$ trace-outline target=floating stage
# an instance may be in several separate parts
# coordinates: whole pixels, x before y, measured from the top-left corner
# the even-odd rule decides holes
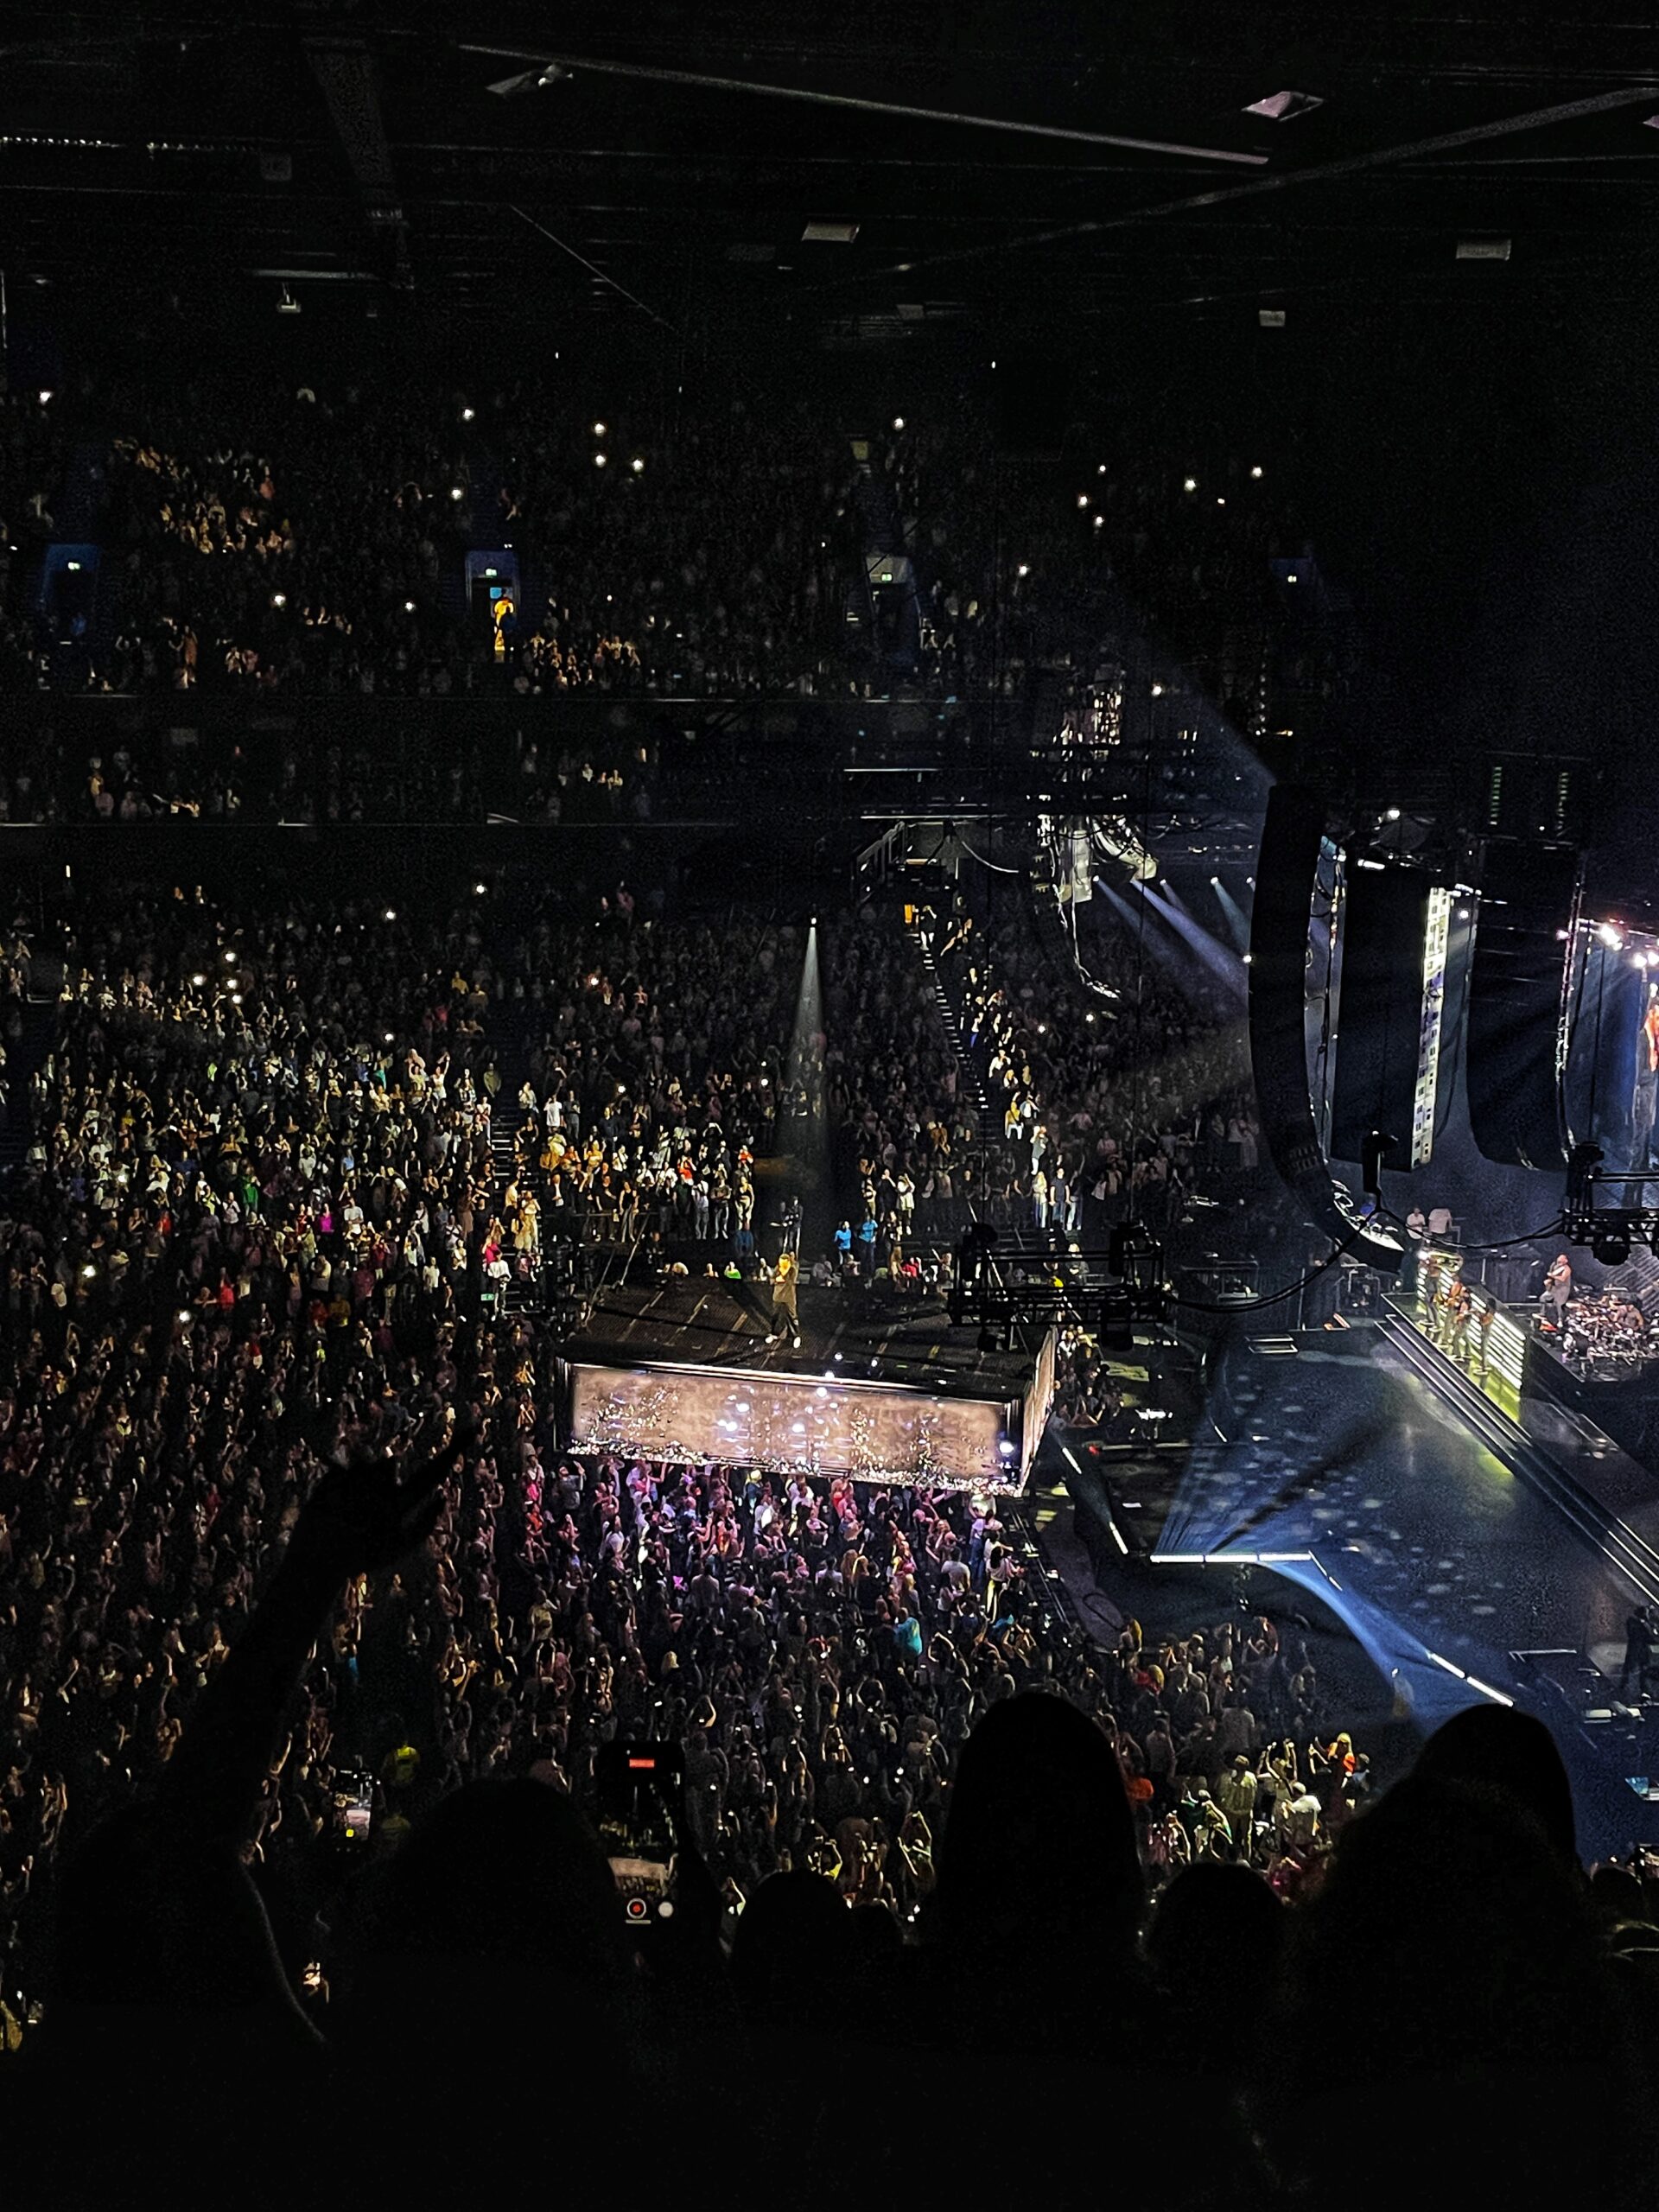
[[[561,1436],[565,1449],[637,1459],[755,1466],[770,1471],[899,1484],[918,1484],[1006,1495],[1022,1490],[1046,1420],[1054,1389],[1056,1338],[1053,1330],[1016,1331],[1004,1349],[985,1350],[975,1328],[954,1328],[942,1303],[803,1285],[798,1291],[799,1346],[772,1311],[769,1286],[683,1276],[604,1290],[582,1327],[563,1344]]]

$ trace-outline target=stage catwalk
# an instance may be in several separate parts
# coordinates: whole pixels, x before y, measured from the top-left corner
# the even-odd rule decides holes
[[[1258,1560],[1326,1604],[1363,1644],[1389,1697],[1424,1730],[1490,1691],[1538,1712],[1555,1731],[1572,1774],[1586,1856],[1659,1839],[1659,1813],[1629,1789],[1626,1776],[1659,1768],[1659,1718],[1640,1729],[1588,1717],[1606,1708],[1611,1686],[1586,1671],[1592,1660],[1614,1669],[1637,1586],[1544,1490],[1522,1478],[1377,1331],[1281,1339],[1276,1351],[1242,1339],[1225,1361],[1212,1407],[1224,1440],[1196,1447],[1154,1556]]]

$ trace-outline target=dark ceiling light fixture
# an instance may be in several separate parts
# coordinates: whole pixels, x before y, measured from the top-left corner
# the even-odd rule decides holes
[[[1294,119],[1323,105],[1323,97],[1287,89],[1247,105],[1243,112],[1277,122]]]
[[[301,304],[295,297],[288,285],[284,283],[281,287],[276,312],[283,315],[297,315],[302,312]]]
[[[802,242],[835,243],[851,245],[856,239],[860,227],[856,222],[812,219],[806,223],[802,234]]]

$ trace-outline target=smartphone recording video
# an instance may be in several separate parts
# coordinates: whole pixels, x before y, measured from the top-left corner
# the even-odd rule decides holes
[[[596,1764],[600,1833],[630,1927],[641,1928],[671,1917],[674,1909],[675,1822],[683,1786],[683,1764],[678,1745],[612,1744],[601,1746]]]
[[[371,1834],[373,1813],[373,1783],[371,1776],[356,1772],[341,1772],[336,1776],[334,1792],[335,1815],[342,1834],[348,1844],[359,1845],[366,1843]]]

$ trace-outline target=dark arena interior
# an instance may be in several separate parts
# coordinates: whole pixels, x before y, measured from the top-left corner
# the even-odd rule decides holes
[[[475,2202],[955,2204],[991,2151],[997,2182],[1046,2207],[1654,2205],[1659,2167],[1645,2097],[1659,2052],[1659,818],[1641,792],[1659,678],[1659,52],[1643,10],[849,0],[435,11],[372,0],[56,10],[19,0],[0,11],[0,2178],[6,2207]]]

